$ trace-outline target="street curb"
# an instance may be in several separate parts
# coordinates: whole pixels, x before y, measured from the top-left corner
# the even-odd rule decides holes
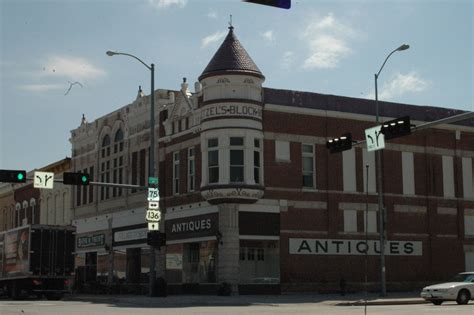
[[[348,302],[340,302],[333,305],[340,306],[364,306],[365,304],[374,306],[387,305],[408,305],[421,304],[425,304],[430,303],[422,299],[395,299],[391,300],[387,299],[388,300],[377,300],[367,301],[367,303],[363,300],[352,301]]]

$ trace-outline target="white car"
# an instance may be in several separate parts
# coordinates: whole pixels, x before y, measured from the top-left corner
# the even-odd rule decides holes
[[[427,301],[429,301],[436,305],[441,305],[445,301],[455,301],[459,304],[468,304],[470,299],[474,299],[474,272],[463,272],[455,276],[450,282],[428,286],[424,288],[421,292],[420,296]]]

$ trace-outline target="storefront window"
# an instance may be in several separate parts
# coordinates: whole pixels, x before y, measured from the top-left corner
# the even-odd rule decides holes
[[[114,253],[114,274],[115,280],[121,283],[125,281],[126,273],[126,254],[125,250],[115,250]]]
[[[216,268],[217,250],[215,241],[208,241],[206,242],[184,244],[183,255],[183,283],[216,283]]]
[[[241,240],[240,243],[240,283],[268,284],[269,283],[279,283],[280,279],[279,260],[279,241],[263,241]]]
[[[98,282],[103,283],[107,283],[108,271],[108,254],[99,254],[97,258],[97,270]]]
[[[149,260],[150,252],[149,248],[141,248],[141,272],[140,281],[143,285],[143,283],[148,283],[150,266]]]

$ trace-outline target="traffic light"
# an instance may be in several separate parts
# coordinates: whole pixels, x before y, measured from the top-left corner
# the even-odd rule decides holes
[[[381,133],[384,134],[385,140],[391,139],[411,134],[411,127],[410,118],[409,116],[406,116],[399,118],[383,123],[381,129]]]
[[[291,5],[291,0],[243,0],[244,2],[248,2],[258,4],[272,6],[285,9],[290,9]]]
[[[330,153],[336,153],[351,149],[352,147],[352,137],[351,133],[345,133],[345,134],[337,138],[327,141],[326,145],[327,147],[330,151]]]
[[[25,183],[26,181],[26,171],[22,170],[0,170],[0,182],[17,183]]]
[[[63,175],[63,184],[70,185],[89,185],[89,182],[90,178],[89,174],[83,173],[64,172]]]
[[[161,233],[158,231],[149,231],[147,235],[147,244],[152,246],[161,247],[166,245],[166,235],[165,233]]]

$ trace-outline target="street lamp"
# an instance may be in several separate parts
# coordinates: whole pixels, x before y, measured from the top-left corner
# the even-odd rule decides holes
[[[385,242],[384,238],[385,228],[385,210],[383,204],[382,176],[381,159],[382,151],[378,150],[376,153],[376,168],[377,176],[378,198],[379,215],[380,243],[380,258],[381,280],[381,296],[386,296],[386,288],[385,265]],[[378,92],[378,88],[377,81],[380,74],[385,64],[389,58],[392,54],[398,51],[403,51],[409,49],[409,45],[404,44],[399,47],[391,52],[386,58],[377,74],[374,74],[375,80],[375,90],[376,112],[376,124],[379,125],[379,113]]]
[[[154,94],[154,66],[153,62],[150,66],[137,57],[131,54],[119,52],[108,51],[105,53],[109,56],[119,55],[123,55],[131,57],[135,59],[145,66],[151,73],[151,91],[150,96],[151,100],[150,121],[150,148],[149,171],[149,177],[155,177],[155,163],[154,159],[155,151],[155,134],[154,130],[155,124],[155,117]],[[155,247],[152,245],[150,245],[150,263],[149,286],[149,295],[152,296],[156,295],[155,288],[156,275],[155,260]]]

